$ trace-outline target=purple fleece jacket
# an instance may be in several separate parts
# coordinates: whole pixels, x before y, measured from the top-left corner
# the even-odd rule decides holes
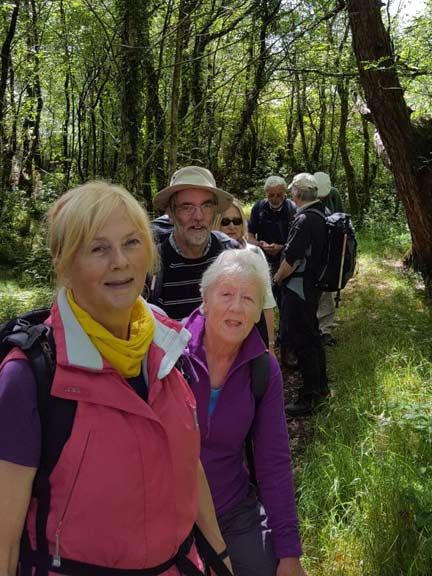
[[[255,327],[242,345],[238,355],[228,373],[213,413],[209,417],[210,382],[203,340],[206,320],[197,309],[187,320],[185,326],[193,334],[185,354],[189,359],[195,372],[190,379],[190,385],[196,397],[201,437],[201,459],[207,475],[217,514],[225,513],[248,497],[249,477],[244,461],[244,443],[251,425],[254,445],[254,458],[261,499],[268,517],[268,525],[271,529],[274,551],[277,558],[301,556],[301,546],[298,531],[288,435],[284,410],[283,383],[279,366],[275,358],[270,354],[270,374],[268,386],[254,419],[255,403],[251,390],[250,361],[265,351],[265,345]]]

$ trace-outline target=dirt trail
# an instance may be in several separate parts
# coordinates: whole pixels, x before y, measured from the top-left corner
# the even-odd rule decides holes
[[[311,439],[313,431],[313,416],[301,417],[295,417],[287,416],[287,422],[290,438],[290,444],[294,469],[301,466],[305,449]],[[297,395],[297,391],[301,384],[301,375],[297,370],[281,367],[284,383],[284,395],[285,405],[296,399]],[[279,355],[277,354],[278,360],[280,361]]]

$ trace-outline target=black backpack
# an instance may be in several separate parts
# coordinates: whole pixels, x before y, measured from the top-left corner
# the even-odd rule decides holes
[[[50,486],[49,477],[59,458],[62,450],[71,433],[77,405],[75,401],[55,397],[50,394],[56,366],[56,353],[51,327],[43,323],[50,314],[50,309],[38,309],[23,314],[0,325],[0,364],[12,349],[16,347],[24,352],[34,375],[37,387],[37,403],[41,426],[41,454],[40,463],[33,484],[32,494],[38,501],[36,520],[36,537],[37,553],[32,552],[26,528],[23,532],[20,551],[20,576],[47,576],[49,571],[57,571],[78,576],[85,576],[89,574],[88,567],[97,571],[100,567],[69,560],[62,559],[61,570],[49,565],[50,558],[46,533],[46,527],[50,506]],[[198,550],[206,565],[206,575],[210,575],[210,566],[218,576],[231,576],[231,573],[196,524],[193,530],[193,534]],[[186,556],[182,547],[191,543],[191,535],[176,554],[177,564],[182,574],[190,576],[204,576]],[[154,569],[132,571],[140,574],[157,575],[170,568],[161,566]],[[107,568],[107,573],[118,572],[117,576],[128,576],[127,571]],[[99,573],[103,576],[103,568]],[[181,370],[181,365],[176,366]]]
[[[335,300],[337,308],[340,301],[340,291],[343,289],[354,274],[356,266],[357,246],[357,242],[353,225],[350,217],[347,213],[338,212],[325,216],[318,209],[310,208],[304,212],[312,212],[320,216],[325,219],[327,231],[327,246],[325,255],[323,268],[319,276],[316,286],[323,291],[328,292],[337,292]]]

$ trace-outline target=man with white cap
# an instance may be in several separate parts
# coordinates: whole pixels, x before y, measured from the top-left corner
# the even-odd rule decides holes
[[[316,314],[321,291],[315,286],[323,267],[327,243],[327,234],[324,213],[324,207],[317,196],[318,186],[314,177],[308,173],[302,173],[295,176],[290,186],[292,197],[297,206],[298,210],[290,230],[280,267],[274,277],[274,281],[281,285],[281,309],[280,313],[282,348],[293,349],[298,359],[298,364],[303,380],[297,400],[293,403],[286,406],[286,410],[289,415],[296,416],[309,414],[328,394],[325,353],[321,342]]]
[[[318,197],[324,205],[325,207],[329,209],[330,213],[340,212],[344,212],[342,200],[339,193],[336,188],[332,186],[331,182],[330,177],[327,173],[323,172],[315,172],[314,176],[317,182],[318,188]]]
[[[331,333],[335,323],[335,318],[336,310],[334,298],[334,293],[330,292],[323,292],[320,299],[318,307],[317,314],[322,342],[324,345],[331,346],[336,345],[336,341],[333,337]],[[330,178],[328,174],[324,172],[313,173],[318,185],[318,197],[325,207],[327,215],[337,212],[343,212],[343,206],[339,193],[336,188],[332,187]]]
[[[171,178],[170,185],[157,193],[153,199],[154,208],[166,212],[173,224],[173,230],[159,245],[161,260],[159,272],[149,280],[148,287],[148,301],[160,307],[172,318],[181,320],[189,315],[202,301],[199,287],[202,274],[221,251],[227,248],[239,247],[237,243],[224,234],[211,232],[212,224],[216,213],[225,211],[232,202],[232,195],[216,187],[215,179],[210,171],[200,166],[187,166],[176,171]]]

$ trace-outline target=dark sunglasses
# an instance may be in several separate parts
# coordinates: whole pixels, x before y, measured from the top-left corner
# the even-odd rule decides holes
[[[239,226],[243,224],[242,218],[239,217],[230,219],[230,218],[225,217],[221,219],[221,226],[227,226],[231,223],[232,223],[236,226]]]

